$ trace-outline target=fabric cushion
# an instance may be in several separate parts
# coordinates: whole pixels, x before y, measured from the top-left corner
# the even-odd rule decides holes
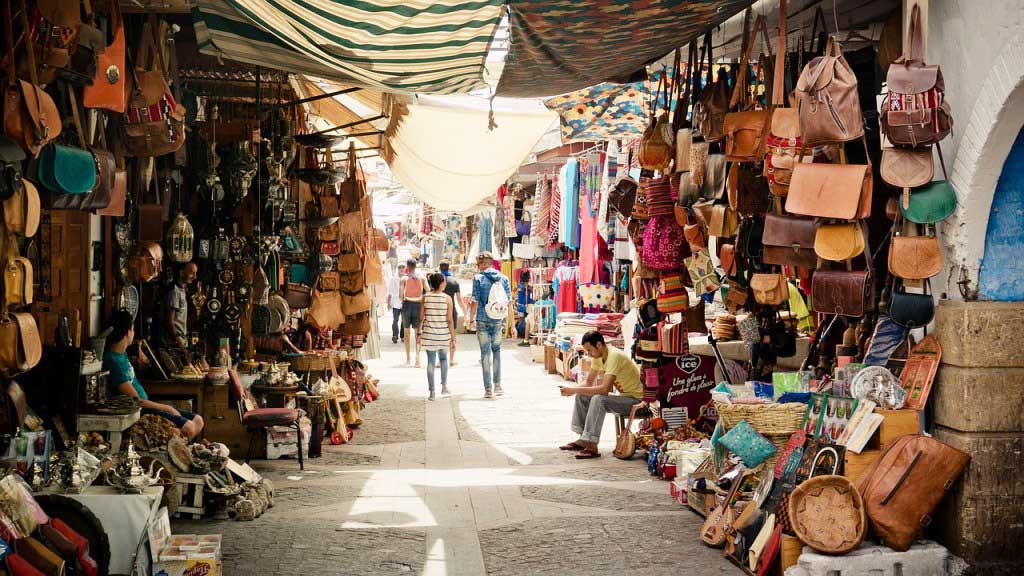
[[[261,427],[287,425],[291,424],[299,418],[299,413],[297,409],[283,408],[258,408],[246,412],[243,417],[243,422],[246,426]]]

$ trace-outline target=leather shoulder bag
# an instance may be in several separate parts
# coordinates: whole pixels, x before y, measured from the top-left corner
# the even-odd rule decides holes
[[[35,235],[39,226],[41,210],[40,198],[34,183],[24,178],[22,184],[11,197],[3,201],[3,211],[4,223],[8,230],[23,237],[29,238]]]
[[[794,166],[789,192],[786,197],[785,210],[793,214],[846,220],[863,219],[870,217],[873,185],[870,165],[836,164],[825,164],[797,162]]]
[[[727,74],[721,70],[715,79],[711,32],[706,33],[704,45],[708,54],[708,65],[706,85],[700,96],[698,105],[695,111],[698,127],[706,142],[712,143],[721,141],[725,135],[724,130],[725,117],[729,110],[730,102],[730,95]]]
[[[863,255],[866,261],[866,269],[861,271],[820,269],[815,272],[812,278],[811,304],[814,312],[851,317],[859,317],[875,309],[875,297],[873,263],[872,256],[866,230],[862,226],[861,231],[865,237]]]
[[[724,117],[725,149],[726,159],[731,162],[755,162],[763,160],[766,152],[766,139],[772,114],[772,109],[753,110],[749,101],[749,84],[742,79],[747,78],[751,53],[758,28],[762,29],[767,37],[765,21],[763,16],[759,15],[754,24],[745,37],[745,45],[739,68],[738,79],[733,90],[731,105],[741,110],[729,113]]]
[[[23,312],[10,313],[4,312],[0,317],[0,374],[9,378],[28,371],[37,365],[41,358],[42,352],[42,344],[35,320],[31,313]]]
[[[311,295],[311,301],[306,317],[315,327],[336,329],[347,320],[342,310],[342,297],[339,291],[321,291],[313,289]]]
[[[813,219],[774,214],[768,214],[765,218],[765,225],[763,237],[764,250],[763,260],[766,264],[795,266],[812,269],[817,266],[817,256],[814,250],[817,225]]]
[[[144,25],[137,56],[131,71],[133,81],[125,116],[123,142],[126,155],[140,157],[154,157],[178,151],[185,142],[184,125],[184,109],[175,99],[169,87],[163,65],[163,58],[158,47],[163,43],[157,41],[166,35],[167,25],[164,21],[155,28],[149,22]]]
[[[776,273],[755,273],[751,278],[749,285],[756,302],[763,305],[778,306],[787,302],[789,298],[789,294],[788,283],[784,275]]]
[[[0,135],[0,199],[5,201],[22,189],[23,174],[21,168],[26,156],[19,143],[9,137]]]
[[[835,261],[843,261],[850,260],[860,255],[864,250],[864,234],[862,233],[860,220],[848,223],[822,224],[816,230],[814,242],[814,250],[816,255],[824,260]]]
[[[933,320],[935,307],[934,295],[930,294],[930,284],[927,279],[924,283],[925,287],[923,293],[909,293],[901,283],[893,290],[889,306],[889,316],[897,325],[910,329],[925,327]]]
[[[701,191],[701,197],[710,200],[714,200],[721,199],[726,190],[727,170],[727,165],[725,155],[721,154],[709,154],[706,158],[703,183]]]
[[[908,236],[898,233],[893,235],[890,245],[888,263],[890,272],[897,277],[912,280],[919,280],[933,277],[942,271],[943,261],[939,239],[935,234],[929,233],[923,236]]]
[[[33,267],[30,260],[19,255],[15,239],[12,234],[8,233],[5,252],[6,262],[3,281],[4,287],[4,300],[7,307],[20,308],[32,304],[33,300]]]
[[[831,37],[824,56],[816,58],[809,62],[802,72],[796,86],[797,107],[803,144],[808,146],[841,143],[854,140],[863,136],[864,132],[863,118],[858,93],[857,78],[843,56],[839,41]]]
[[[4,134],[16,141],[33,156],[37,155],[41,149],[60,135],[62,127],[59,111],[51,97],[41,88],[37,76],[34,49],[26,50],[29,63],[29,73],[31,81],[19,79],[16,75],[15,67],[14,36],[12,24],[11,2],[4,2],[4,25],[7,42],[8,80],[4,96]],[[24,0],[20,0],[20,18],[26,37],[30,29]]]
[[[118,0],[111,0],[109,3],[110,9],[109,29],[113,30],[113,40],[97,58],[96,74],[91,85],[86,86],[83,90],[83,105],[87,108],[99,108],[122,114],[126,107],[125,73],[126,53],[125,33]]]
[[[761,171],[755,169],[753,165],[747,164],[733,163],[730,169],[727,184],[729,205],[737,212],[744,215],[767,213],[771,208],[771,194],[767,180]]]

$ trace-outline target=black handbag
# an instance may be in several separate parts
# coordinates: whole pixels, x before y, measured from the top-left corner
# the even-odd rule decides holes
[[[893,291],[889,305],[889,316],[896,324],[910,329],[923,327],[930,323],[934,316],[934,299],[930,292],[929,283],[926,279],[924,294],[907,293],[902,285],[896,287]]]
[[[0,200],[7,200],[22,187],[22,163],[26,156],[21,147],[13,139],[0,134]]]

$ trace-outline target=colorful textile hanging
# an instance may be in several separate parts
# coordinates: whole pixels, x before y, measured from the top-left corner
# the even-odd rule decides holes
[[[551,182],[550,200],[551,200],[548,230],[548,246],[557,246],[559,243],[559,225],[561,217],[561,211],[562,205],[561,192],[559,188],[559,179],[556,177],[552,177]]]
[[[535,208],[534,212],[535,216],[531,229],[531,235],[533,244],[538,247],[542,248],[547,246],[550,237],[549,228],[551,209],[551,204],[550,181],[546,176],[538,175],[536,191],[534,198]]]

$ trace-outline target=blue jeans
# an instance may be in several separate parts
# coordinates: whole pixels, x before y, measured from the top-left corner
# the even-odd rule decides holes
[[[478,319],[476,333],[480,347],[484,386],[485,391],[490,391],[493,385],[501,387],[501,368],[500,351],[502,335],[503,322],[486,321]]]
[[[427,364],[427,376],[429,391],[435,391],[434,379],[435,359],[439,359],[441,370],[441,385],[446,387],[448,367],[448,350],[443,349],[437,350],[426,350]]]

